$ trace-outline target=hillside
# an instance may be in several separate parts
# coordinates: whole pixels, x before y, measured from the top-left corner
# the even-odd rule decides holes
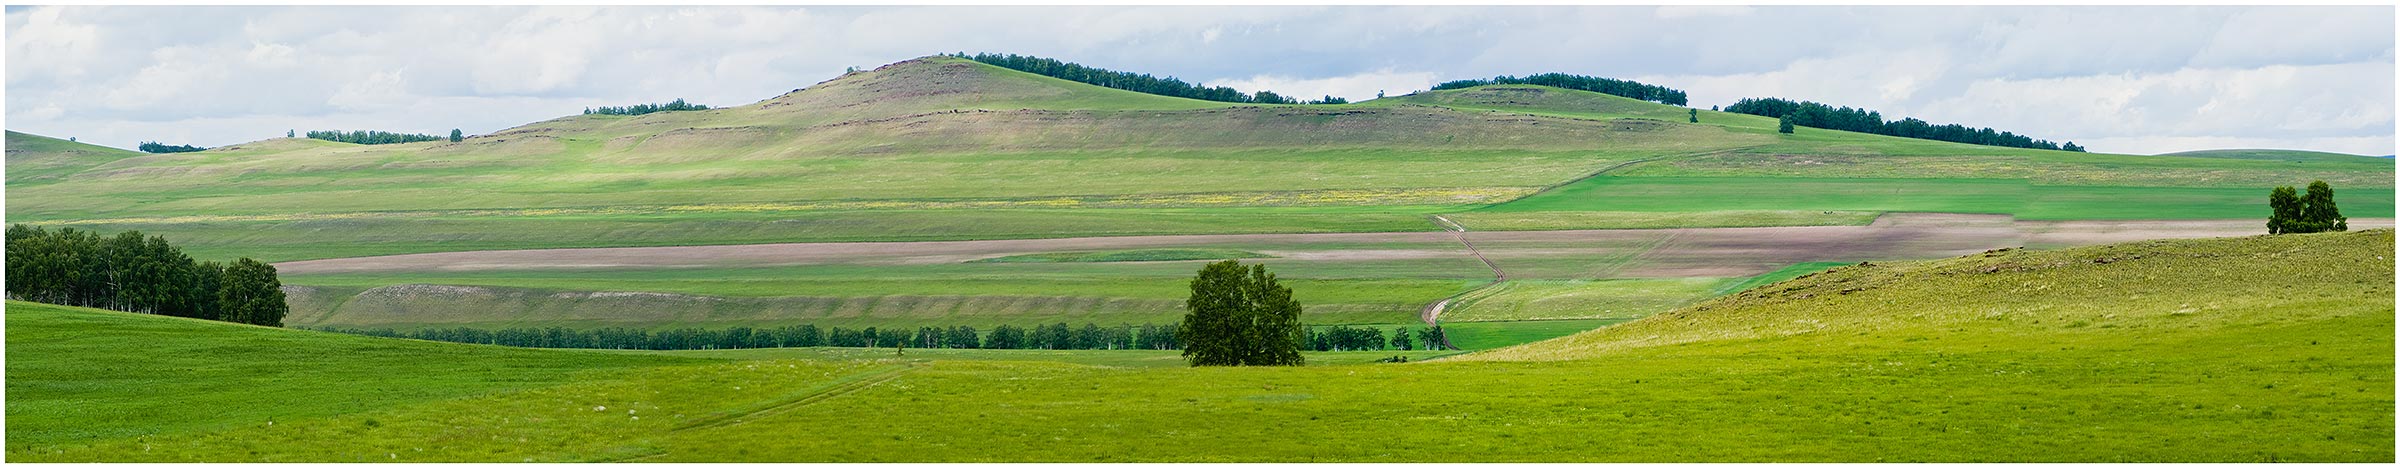
[[[2338,153],[2298,150],[2262,149],[2224,149],[2222,150],[2211,150],[2189,151],[2163,154],[2163,156],[2242,159],[2271,160],[2297,162],[2332,162],[2336,163],[2355,162],[2357,158],[2371,158],[2367,156]]]
[[[2125,341],[2132,337],[2257,332],[2256,328],[2382,318],[2388,330],[2393,290],[2392,230],[2130,243],[2045,251],[2009,250],[1938,261],[1861,263],[1768,285],[1638,321],[1550,341],[1476,355],[1470,359],[1497,360],[1582,359],[1639,349],[1713,343],[1717,345],[1842,340],[1918,342],[1925,339],[1944,340],[1962,333],[2024,336],[2033,341],[2086,342]]]
[[[28,160],[10,181],[9,222],[68,223],[107,230],[137,229],[178,238],[203,255],[247,255],[279,260],[480,249],[874,240],[934,240],[1221,233],[1370,232],[1435,229],[1424,217],[1500,204],[1606,170],[1588,183],[1637,182],[1616,193],[1709,189],[1717,178],[1776,178],[1766,190],[1809,193],[1822,178],[1849,182],[1863,192],[1907,190],[1887,180],[1965,180],[1970,188],[2002,182],[2034,187],[1986,194],[2005,203],[1879,204],[1808,198],[1764,200],[1739,206],[1587,200],[1537,203],[1539,212],[1576,212],[1547,221],[1515,219],[1480,229],[1648,227],[1642,213],[1949,211],[2026,214],[2039,219],[2118,219],[2130,214],[2105,208],[2127,198],[2186,209],[2136,217],[2182,219],[2249,218],[2260,187],[2322,178],[2358,197],[2343,204],[2353,217],[2390,217],[2391,161],[2308,165],[2241,159],[2073,154],[1975,146],[1818,130],[1777,136],[1770,118],[1703,111],[1698,125],[1684,121],[1685,109],[1588,92],[1531,86],[1492,86],[1421,93],[1347,105],[1242,105],[1140,94],[1019,72],[938,55],[849,74],[745,106],[633,116],[577,115],[528,124],[461,141],[359,146],[268,139],[200,153],[42,166],[48,150],[33,138],[11,138],[11,167]],[[1684,226],[1738,225],[1732,216],[1696,216]],[[1803,224],[1856,222],[1786,219]]]
[[[7,185],[12,188],[58,181],[68,176],[116,161],[151,156],[146,153],[88,144],[7,130],[5,134],[6,145]]]
[[[672,361],[646,354],[533,351],[348,337],[9,303],[11,461],[1259,461],[2211,461],[2390,462],[2393,458],[2393,232],[2363,232],[2144,242],[2044,251],[2002,251],[1944,260],[1846,266],[1570,338],[1417,364],[1192,369],[1042,352],[957,351],[909,355],[821,350],[667,353],[709,359]],[[557,366],[565,359],[594,359],[564,383],[542,372],[502,388],[452,389],[447,399],[387,397],[383,379],[470,382],[519,373],[488,366],[502,354],[525,366]],[[125,375],[162,375],[174,391],[146,393],[113,382]],[[192,424],[159,408],[210,408],[226,423]],[[339,409],[269,413],[262,407],[326,401]],[[157,356],[221,356],[194,372]],[[95,423],[123,429],[83,437],[79,428]],[[69,399],[99,410],[65,411]]]

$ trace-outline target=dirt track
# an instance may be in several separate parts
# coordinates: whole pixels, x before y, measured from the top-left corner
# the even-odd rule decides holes
[[[1514,277],[1728,277],[1756,275],[1794,262],[1886,260],[1956,256],[2002,247],[2030,246],[2043,248],[2149,239],[2233,236],[2263,234],[2263,222],[2254,220],[2158,221],[2018,221],[2006,216],[1911,213],[1891,213],[1866,226],[1537,231],[1475,231],[1458,235],[1471,237],[1484,256]],[[883,243],[827,243],[477,251],[298,261],[276,264],[285,274],[556,269],[735,267],[825,264],[935,264],[1027,253],[1169,247],[1239,247],[1297,260],[1322,261],[1452,258],[1468,255],[1450,230],[1386,233],[1139,236],[1048,239]],[[1612,258],[1618,261],[1551,265],[1576,253]],[[2351,219],[2354,229],[2393,226],[2393,219]]]

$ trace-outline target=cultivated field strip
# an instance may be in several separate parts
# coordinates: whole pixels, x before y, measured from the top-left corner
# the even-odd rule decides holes
[[[1499,268],[1530,277],[1509,260],[1548,255],[1559,249],[1608,249],[1616,243],[1664,244],[1665,237],[1677,238],[1671,245],[1629,251],[1643,260],[1612,276],[1633,277],[1750,276],[1796,262],[1859,259],[1936,258],[2005,247],[2086,245],[2136,239],[2218,237],[2263,234],[2263,222],[2255,220],[2085,221],[2025,221],[1998,215],[1889,213],[1867,226],[1521,231],[1477,231],[1477,245]],[[1143,236],[967,241],[820,243],[471,251],[297,261],[275,264],[284,274],[564,269],[744,267],[825,264],[941,264],[1012,255],[1110,249],[1273,245],[1318,252],[1328,258],[1341,258],[1344,250],[1358,250],[1351,257],[1406,258],[1454,257],[1463,254],[1447,231],[1419,232]],[[1344,244],[1428,244],[1420,249],[1344,249]],[[2392,218],[2350,220],[2353,229],[2393,226]]]

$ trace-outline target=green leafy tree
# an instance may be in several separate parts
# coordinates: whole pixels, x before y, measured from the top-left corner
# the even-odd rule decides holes
[[[1689,123],[1699,123],[1697,116],[1697,109],[1688,109],[1689,119]]]
[[[448,138],[448,142],[459,142],[463,141],[463,132],[459,129],[453,129]]]
[[[1629,98],[1680,106],[1688,104],[1686,93],[1680,90],[1625,80],[1556,73],[1545,73],[1520,77],[1503,75],[1488,79],[1474,79],[1450,81],[1435,85],[1432,90],[1460,89],[1481,86],[1515,84],[1538,85],[1595,92]]]
[[[1794,124],[1791,114],[1787,114],[1779,118],[1778,132],[1784,134],[1790,134],[1794,133]]]
[[[279,327],[288,310],[274,266],[248,258],[241,258],[226,267],[218,301],[223,312],[225,321]]]
[[[1260,264],[1245,269],[1237,260],[1226,260],[1204,266],[1190,284],[1192,292],[1186,303],[1188,312],[1178,329],[1179,339],[1185,346],[1184,356],[1194,366],[1298,365],[1305,363],[1299,349],[1309,335],[1300,320],[1302,307],[1293,299],[1291,290],[1283,286]]]
[[[2347,231],[2346,217],[2341,215],[2336,204],[2333,191],[2327,183],[2318,179],[2310,184],[2300,199],[2304,206],[2301,216],[2303,220],[2322,231]]]
[[[2272,189],[2269,199],[2271,214],[2267,223],[2270,234],[2280,234],[2294,232],[2295,226],[2301,219],[2302,206],[2296,190],[2291,187],[2285,186]]]
[[[1724,112],[1742,113],[1790,120],[1792,125],[1902,137],[1982,145],[2070,151],[2081,151],[2081,146],[2070,149],[2053,142],[1993,129],[1970,127],[1958,124],[1933,124],[1914,118],[1887,121],[1879,112],[1863,108],[1837,107],[1815,102],[1786,100],[1778,98],[1746,98],[1723,108]]]

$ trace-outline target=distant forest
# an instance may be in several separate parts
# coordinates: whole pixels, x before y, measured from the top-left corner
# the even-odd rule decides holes
[[[1481,86],[1505,84],[1523,84],[1547,86],[1596,92],[1629,98],[1680,106],[1688,103],[1685,91],[1632,81],[1557,73],[1545,73],[1522,77],[1500,76],[1485,80],[1459,80],[1441,83],[1431,89],[1436,90],[1460,89]]]
[[[1349,102],[1343,98],[1327,96],[1315,100],[1303,101],[1264,90],[1249,94],[1229,87],[1205,87],[1188,83],[1172,77],[1161,78],[1150,75],[1116,71],[1040,57],[981,53],[971,56],[961,53],[948,56],[964,58],[999,67],[1105,87],[1158,95],[1222,102],[1270,104],[1344,104]]]
[[[204,151],[206,148],[188,145],[168,145],[156,142],[144,141],[138,147],[139,151],[150,153],[175,153]]]
[[[367,145],[382,144],[392,144],[442,140],[445,138],[433,135],[397,133],[380,131],[355,131],[345,132],[336,130],[308,131],[305,136],[314,139]]]
[[[662,104],[640,104],[629,106],[606,106],[584,109],[583,114],[588,115],[623,115],[627,116],[648,114],[658,112],[707,110],[712,107],[705,105],[688,103],[679,98],[673,101]]]
[[[1935,125],[1911,117],[1889,122],[1877,111],[1845,107],[1836,108],[1822,103],[1803,101],[1797,102],[1778,98],[1745,98],[1722,111],[1778,118],[1790,115],[1794,124],[1809,127],[1980,145],[2083,152],[2084,148],[2070,142],[2061,144],[1988,128],[1972,128],[1957,124]]]

